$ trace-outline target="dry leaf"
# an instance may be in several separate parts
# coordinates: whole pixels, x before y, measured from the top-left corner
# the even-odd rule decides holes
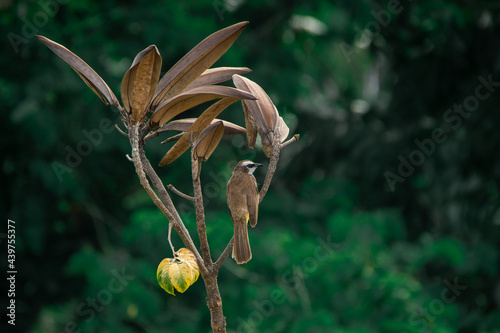
[[[242,105],[244,113],[245,121],[245,125],[247,133],[247,140],[249,148],[252,149],[254,148],[256,142],[258,130],[258,126],[252,113],[250,113],[246,104],[242,101]]]
[[[101,77],[86,63],[80,58],[65,47],[43,36],[36,35],[38,39],[57,55],[72,67],[83,80],[99,97],[106,105],[110,105],[119,106],[119,103],[116,97],[109,87]]]
[[[278,121],[278,123],[276,129],[279,130],[280,137],[279,139],[281,144],[288,136],[289,134],[289,128],[284,121],[282,117],[280,117]]]
[[[273,142],[276,138],[281,143],[285,140],[289,133],[289,128],[285,123],[282,117],[279,117],[275,130],[266,134],[258,132],[261,137],[261,141],[264,153],[265,153],[266,157],[271,158]],[[279,136],[277,135],[279,131]]]
[[[192,83],[185,90],[193,89],[193,88],[205,85],[212,85],[227,81],[231,79],[234,74],[245,74],[251,71],[249,68],[241,67],[221,67],[215,68],[208,69],[202,74]]]
[[[171,148],[160,162],[158,166],[163,166],[172,162],[182,155],[189,147],[189,140],[196,140],[201,132],[210,124],[215,117],[232,103],[238,99],[235,98],[224,98],[219,101],[215,103],[206,110],[191,126],[175,145]]]
[[[276,108],[269,97],[259,85],[252,81],[239,75],[233,75],[233,81],[236,87],[249,92],[257,98],[257,100],[242,100],[247,132],[247,137],[249,148],[253,149],[255,144],[257,132],[260,134],[262,146],[265,154],[269,159],[271,156],[273,143],[275,139],[281,143],[285,140],[289,133],[289,129],[282,118],[280,117]]]
[[[146,108],[154,94],[160,76],[162,60],[158,50],[155,45],[151,45],[136,56],[130,68],[123,77],[121,88],[122,101],[127,111],[132,114],[132,122],[136,123],[144,120]]]
[[[161,128],[156,131],[156,133],[161,133],[169,131],[176,131],[185,132],[189,130],[193,123],[197,121],[200,118],[183,118],[183,119],[172,121],[166,124]],[[216,119],[212,120],[210,124],[218,121],[222,121],[224,126],[224,135],[246,134],[246,130],[242,127],[233,123],[216,118]],[[184,133],[180,133],[180,135],[184,135]]]
[[[215,123],[208,126],[200,135],[197,141],[194,146],[194,152],[195,156],[199,159],[201,158],[205,161],[207,161],[219,143],[223,135],[224,131],[224,127],[222,121],[220,121]]]
[[[177,115],[193,107],[208,101],[225,97],[230,97],[240,99],[256,99],[253,95],[245,91],[224,86],[211,85],[209,86],[202,86],[184,92],[164,102],[158,106],[150,120],[152,128],[163,125]]]
[[[152,102],[151,108],[155,108],[163,101],[179,94],[206,70],[214,64],[227,50],[233,43],[248,23],[249,22],[241,22],[216,32],[206,38],[196,46],[173,66],[161,79],[156,89]]]
[[[261,133],[268,133],[274,130],[276,126],[279,117],[276,109],[270,98],[260,86],[254,82],[246,78],[239,75],[233,75],[233,82],[237,88],[249,92],[256,97],[256,100],[243,101],[247,107],[248,110],[253,116],[259,128]]]

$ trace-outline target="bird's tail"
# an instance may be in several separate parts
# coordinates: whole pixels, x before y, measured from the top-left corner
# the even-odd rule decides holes
[[[242,264],[248,262],[252,257],[248,234],[247,223],[235,223],[234,230],[234,242],[232,256],[238,264]]]

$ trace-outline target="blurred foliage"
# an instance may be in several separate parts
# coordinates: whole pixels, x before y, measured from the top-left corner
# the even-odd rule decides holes
[[[117,94],[121,79],[136,54],[150,44],[156,44],[163,57],[164,72],[209,33],[246,19],[250,24],[217,66],[248,66],[254,71],[248,75],[268,92],[293,133],[301,133],[301,140],[285,149],[269,193],[261,206],[257,228],[249,230],[254,258],[242,267],[229,260],[222,267],[219,280],[229,332],[476,332],[487,333],[500,332],[499,226],[500,222],[500,119],[498,86],[492,85],[489,97],[471,105],[482,78],[500,82],[500,14],[497,1],[263,1],[104,1],[6,0],[0,4],[0,28],[5,39],[1,55],[0,94],[2,133],[2,212],[16,222],[17,276],[16,308],[18,332],[209,332],[209,317],[202,280],[177,297],[167,295],[156,283],[156,268],[161,260],[172,255],[166,238],[169,225],[140,186],[131,163],[124,157],[130,150],[126,137],[102,129],[102,118],[119,124],[117,110],[107,109],[70,68],[33,37],[40,33],[68,47],[96,70]],[[202,170],[206,199],[208,236],[214,256],[221,252],[233,233],[225,202],[225,185],[236,161],[247,158],[265,162],[264,152],[245,149],[243,137],[225,138]],[[189,162],[186,156],[159,171],[163,181],[190,193]],[[425,160],[391,190],[384,173],[398,174],[399,160],[417,156],[419,151]],[[57,177],[53,162],[64,164],[69,152],[81,149],[87,156]],[[447,137],[427,156],[417,144],[433,137],[435,128],[442,128]],[[189,230],[195,231],[194,211],[188,202],[173,198]],[[457,103],[474,110],[450,123],[445,113]],[[155,166],[168,148],[152,141],[146,149]],[[222,113],[223,118],[243,125],[240,104]],[[94,132],[90,152],[81,145]],[[9,41],[14,33],[21,40],[15,48]],[[179,237],[173,237],[177,247],[182,247]],[[262,183],[264,173],[255,175]]]

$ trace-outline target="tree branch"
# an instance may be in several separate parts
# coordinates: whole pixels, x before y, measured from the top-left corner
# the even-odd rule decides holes
[[[202,274],[208,275],[208,270],[194,244],[188,231],[185,227],[181,219],[160,179],[152,167],[149,161],[146,157],[140,143],[140,132],[139,130],[140,124],[136,124],[131,126],[129,133],[129,137],[132,147],[132,157],[136,171],[139,177],[140,182],[155,204],[164,214],[180,236],[186,247],[192,251],[196,257]],[[146,176],[146,173],[162,199],[159,198],[152,188]]]
[[[173,185],[169,184],[170,185],[167,185],[168,190],[169,190],[175,194],[183,198],[192,202],[196,201],[195,200],[195,198],[191,196],[189,196],[176,189]]]
[[[300,136],[299,134],[295,134],[292,138],[285,142],[281,144],[281,149],[282,149],[288,145],[299,140]]]
[[[276,138],[273,143],[272,148],[271,156],[269,166],[266,175],[265,180],[259,194],[259,204],[261,203],[266,194],[268,190],[274,174],[276,170],[277,164],[279,160],[279,158],[281,147],[281,143]],[[274,136],[279,137],[279,134]]]
[[[229,254],[233,247],[234,241],[234,236],[233,236],[226,247],[222,254],[220,255],[219,259],[215,262],[213,267],[215,271],[218,271],[222,265],[223,263],[227,258]]]
[[[277,164],[278,163],[281,149],[294,142],[298,140],[300,136],[296,133],[291,139],[282,144],[280,143],[278,139],[274,139],[273,143],[270,161],[265,180],[259,194],[259,204],[261,203],[266,194],[268,190],[274,174],[276,170]],[[274,135],[275,138],[279,138],[279,132],[275,132]]]
[[[117,129],[119,133],[123,134],[124,136],[128,136],[128,134],[119,127],[118,124],[115,124],[115,128]]]
[[[198,232],[200,241],[200,247],[205,265],[209,268],[212,264],[209,246],[206,231],[205,219],[203,203],[203,198],[200,178],[201,166],[201,159],[197,159],[194,153],[193,147],[191,151],[192,169],[193,188],[194,192],[197,227]]]

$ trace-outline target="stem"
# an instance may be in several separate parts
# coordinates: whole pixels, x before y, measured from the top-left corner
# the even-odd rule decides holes
[[[213,333],[226,333],[226,322],[225,318],[223,314],[222,306],[222,302],[218,286],[217,277],[217,270],[214,270],[211,275],[204,277],[204,281],[207,292],[207,305],[210,311],[211,315],[211,325]]]
[[[270,162],[263,185],[259,194],[259,204],[260,204],[265,196],[268,190],[274,174],[276,170],[277,164],[279,160],[279,157],[281,149],[281,143],[277,139],[273,141],[273,143],[271,155]],[[279,134],[274,134],[278,137],[279,137]]]
[[[299,140],[300,134],[295,134],[291,139],[287,141],[282,144],[276,139],[273,143],[271,156],[269,165],[264,183],[259,194],[259,204],[261,203],[266,194],[268,190],[277,166],[279,159],[281,149],[294,142]],[[279,132],[275,132],[275,137],[279,138]]]
[[[197,227],[200,241],[200,247],[205,265],[208,267],[212,264],[208,241],[206,233],[205,216],[204,211],[202,191],[200,178],[201,164],[201,159],[197,159],[194,153],[194,149],[192,149],[191,159],[192,161],[192,175],[196,214]]]
[[[222,254],[220,256],[216,263],[214,265],[214,269],[218,271],[223,263],[226,259],[228,256],[230,252],[233,247],[234,241],[234,236],[232,237]]]
[[[211,325],[213,333],[226,333],[226,321],[223,314],[222,303],[217,280],[219,266],[218,267],[212,263],[208,241],[206,233],[205,217],[204,213],[203,198],[200,177],[202,160],[195,157],[194,150],[193,148],[191,152],[192,168],[192,174],[195,206],[196,212],[197,227],[200,240],[200,246],[204,262],[209,269],[209,274],[205,276],[202,275],[205,285],[207,293],[207,307],[209,308],[211,316]]]
[[[281,149],[282,149],[288,145],[299,140],[300,136],[300,134],[295,134],[292,138],[282,144],[281,145]]]
[[[167,186],[168,190],[169,190],[175,194],[183,198],[192,202],[196,201],[195,200],[195,198],[187,195],[176,189],[173,185],[170,184]]]
[[[168,240],[170,246],[173,254],[174,257],[176,252],[171,240],[172,223],[170,221],[169,223]]]

